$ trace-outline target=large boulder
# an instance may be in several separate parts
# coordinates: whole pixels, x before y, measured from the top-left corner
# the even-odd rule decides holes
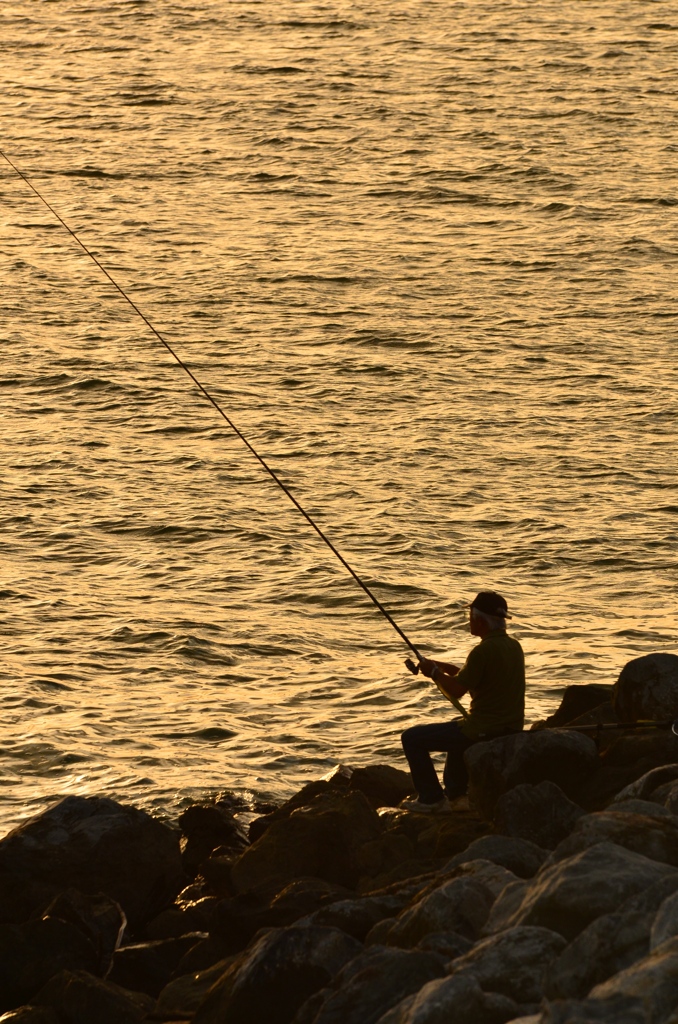
[[[497,832],[504,835],[529,840],[541,848],[552,849],[571,832],[577,821],[584,813],[583,809],[567,798],[560,788],[553,782],[545,781],[537,785],[523,784],[516,786],[500,797],[495,808],[494,827]]]
[[[516,1003],[500,993],[485,993],[472,976],[453,976],[429,982],[417,993],[406,998],[379,1018],[378,1024],[453,1024],[502,1024],[514,1017],[518,1009]]]
[[[579,819],[570,835],[559,844],[551,857],[552,861],[562,860],[602,842],[613,843],[650,859],[678,867],[678,820],[673,817],[660,817],[610,810],[583,816]]]
[[[614,687],[613,698],[613,706],[620,721],[656,720],[675,719],[678,715],[678,655],[663,653],[655,653],[634,659],[624,666]]]
[[[559,786],[568,797],[575,797],[582,782],[598,768],[599,762],[596,746],[592,739],[575,731],[545,729],[540,731],[519,733],[472,745],[464,755],[469,774],[469,799],[487,820],[492,820],[499,797],[516,786],[525,783],[535,785],[548,780]]]
[[[183,879],[178,834],[143,811],[107,798],[70,796],[25,822],[0,841],[0,920],[17,921],[43,909],[62,890],[73,887],[87,894],[104,893],[121,905],[132,929],[141,926],[172,900],[182,887]]]
[[[655,791],[667,784],[678,781],[678,764],[672,763],[650,770],[619,791],[615,796],[612,802],[612,806],[619,803],[634,799],[652,801]]]
[[[336,901],[317,910],[312,914],[298,921],[297,924],[311,924],[339,928],[360,941],[364,940],[370,930],[380,921],[396,916],[404,907],[408,900],[397,894],[388,894],[380,896],[366,896],[359,898]]]
[[[566,940],[558,933],[541,927],[527,926],[517,926],[481,941],[469,952],[453,961],[448,973],[473,977],[484,990],[501,993],[520,1003],[538,1003],[542,997],[546,973],[553,962],[566,946]]]
[[[232,957],[223,959],[202,970],[179,975],[165,986],[160,993],[156,1006],[154,1016],[159,1020],[173,1021],[184,1020],[191,1018],[210,990],[226,973],[236,959]]]
[[[157,998],[162,989],[168,984],[183,956],[205,937],[201,932],[177,938],[127,945],[116,951],[107,979],[127,990],[142,992]]]
[[[97,956],[98,968],[95,972],[105,974],[110,965],[111,958],[121,942],[127,923],[124,912],[117,902],[104,894],[86,895],[75,889],[67,889],[56,897],[45,910],[44,916],[71,923],[88,938],[93,945]]]
[[[231,812],[225,808],[214,804],[194,804],[183,810],[178,822],[186,841],[182,854],[182,862],[187,873],[192,877],[196,875],[201,865],[217,847],[234,855],[241,853],[248,844],[248,839],[242,827],[236,820]]]
[[[586,1003],[612,1006],[623,999],[636,1002],[642,1014],[641,1020],[654,1024],[665,1021],[676,1008],[678,1001],[678,938],[673,938],[659,946],[645,957],[592,990]]]
[[[351,775],[348,789],[361,791],[374,807],[397,807],[401,801],[415,792],[410,773],[384,764],[379,764],[354,769]]]
[[[610,700],[613,690],[613,686],[608,684],[573,684],[565,688],[561,702],[556,711],[544,721],[543,725],[551,729],[567,725]]]
[[[15,1008],[29,1001],[54,975],[65,969],[75,970],[82,969],[92,972],[98,970],[99,962],[94,946],[73,924],[53,918],[45,918],[19,925],[0,925],[0,1012]]]
[[[363,947],[340,929],[292,926],[287,928],[269,930],[234,961],[221,978],[210,990],[193,1017],[193,1024],[260,1024],[264,1020],[269,1024],[288,1024],[294,1017],[302,1004],[314,993],[325,986]]]
[[[530,882],[517,884],[513,890],[509,887],[503,892],[485,929],[487,934],[518,925],[529,925],[548,928],[571,940],[597,917],[615,910],[628,898],[663,878],[676,874],[676,869],[666,864],[655,861],[609,842],[601,842],[561,861],[544,867]],[[509,903],[509,908],[502,908],[501,903]]]
[[[295,1024],[373,1024],[387,1011],[409,995],[418,991],[428,982],[445,975],[445,961],[442,957],[417,950],[387,949],[379,945],[368,949],[346,965],[329,986],[312,996],[300,1009],[295,1019]]]
[[[563,951],[549,969],[545,987],[546,997],[557,999],[584,998],[593,987],[630,966],[649,952],[654,925],[659,917],[661,908],[669,903],[671,895],[678,891],[678,872],[655,883],[627,900],[613,913],[602,915],[586,927]]]
[[[650,949],[654,949],[661,945],[669,939],[678,937],[678,891],[673,891],[659,906],[652,922],[650,937]],[[675,889],[678,890],[678,884]]]
[[[364,844],[380,838],[382,833],[381,821],[366,797],[359,791],[335,791],[319,793],[308,806],[300,807],[285,817],[272,821],[258,839],[242,853],[231,869],[232,882],[238,892],[260,889],[290,882],[301,876],[312,876],[349,887],[354,886],[361,874],[359,851]]]
[[[459,865],[475,860],[488,860],[505,868],[520,878],[532,878],[547,859],[547,851],[529,840],[506,835],[487,835],[479,838],[470,844],[466,850],[458,854],[449,861],[445,867],[445,871],[449,871]]]

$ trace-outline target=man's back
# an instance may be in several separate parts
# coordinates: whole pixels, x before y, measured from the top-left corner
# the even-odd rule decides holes
[[[472,739],[515,731],[521,731],[524,725],[525,675],[524,655],[520,643],[503,630],[493,630],[470,652],[466,663],[455,679],[469,692],[471,699],[469,715],[462,725],[463,733]]]

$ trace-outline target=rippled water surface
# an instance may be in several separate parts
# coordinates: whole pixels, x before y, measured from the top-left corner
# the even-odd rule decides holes
[[[248,0],[89,2],[7,1],[0,6],[2,148],[24,171],[180,353],[423,650],[460,661],[471,647],[462,607],[480,587],[505,592],[528,660],[530,720],[550,711],[568,682],[613,681],[624,662],[640,654],[676,648],[678,371],[676,355],[678,14],[673,2],[471,0],[467,2]],[[196,794],[230,788],[280,797],[337,762],[400,761],[398,734],[408,724],[448,716],[449,706],[405,672],[406,647],[142,323],[9,166],[0,160],[2,472],[0,499],[2,578],[0,825],[8,826],[63,793],[108,793],[168,814]]]

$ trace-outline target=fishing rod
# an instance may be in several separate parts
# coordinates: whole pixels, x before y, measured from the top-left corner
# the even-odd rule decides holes
[[[317,534],[329,548],[401,638],[420,663],[424,660],[418,649],[410,640],[381,602],[353,568],[282,480],[257,451],[233,421],[137,305],[92,252],[28,178],[1,149],[0,154],[15,172],[60,223],[142,320],[175,361],[188,376],[207,400],[246,446],[264,469],[290,500]],[[421,667],[408,658],[405,663],[409,671],[417,675]],[[444,694],[466,718],[467,712],[456,699]]]

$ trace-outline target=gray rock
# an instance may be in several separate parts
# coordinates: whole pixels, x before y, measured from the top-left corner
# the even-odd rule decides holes
[[[524,898],[529,886],[529,882],[520,880],[506,886],[493,905],[487,921],[482,930],[482,935],[492,935],[509,928],[513,926],[515,916],[521,907]]]
[[[664,900],[657,911],[653,921],[650,937],[650,949],[654,950],[668,940],[678,936],[678,892],[674,892]]]
[[[286,1024],[293,1019],[302,1004],[314,993],[325,986],[341,969],[361,951],[361,944],[337,928],[293,927],[268,930],[236,960],[209,992],[194,1014],[193,1024],[259,1024],[263,1019],[269,1024]]]
[[[473,946],[473,942],[453,931],[429,933],[415,947],[424,951],[436,953],[444,957],[446,961],[451,961],[468,952]]]
[[[571,940],[592,921],[603,914],[613,912],[628,898],[663,878],[676,873],[676,869],[605,841],[544,868],[514,896],[517,905],[513,911],[496,917],[492,925],[495,929],[523,925],[532,925],[551,929]],[[504,899],[514,894],[504,893]]]
[[[352,961],[335,977],[330,986],[318,993],[300,1009],[295,1020],[296,1024],[373,1024],[389,1009],[411,994],[417,992],[430,981],[443,976],[445,962],[443,958],[419,950],[409,951],[374,946],[362,953]]]
[[[496,993],[484,993],[476,981],[470,977],[453,977],[430,982],[414,995],[403,1001],[379,1019],[378,1024],[455,1024],[502,1024],[518,1011],[516,1004],[506,997]]]
[[[399,895],[386,895],[384,896],[370,896],[354,899],[337,901],[319,909],[312,914],[296,922],[298,926],[317,925],[338,928],[362,942],[367,934],[379,921],[396,916],[404,907],[408,900]]]
[[[649,771],[619,791],[611,802],[611,808],[620,803],[630,800],[651,800],[653,792],[664,784],[678,780],[678,764],[666,764]]]
[[[655,653],[634,659],[624,666],[614,687],[612,700],[615,711],[620,721],[657,720],[666,720],[678,717],[678,656],[673,654]]]
[[[493,818],[497,802],[504,793],[516,786],[525,783],[536,785],[544,781],[555,782],[567,796],[574,796],[579,785],[599,767],[598,751],[593,740],[578,732],[553,729],[525,732],[475,744],[464,755],[469,774],[469,799],[488,821]]]
[[[652,817],[665,818],[676,818],[676,823],[678,823],[678,818],[669,810],[664,806],[650,800],[634,799],[626,799],[618,802],[613,802],[608,809],[624,813],[639,814]]]
[[[448,871],[458,865],[480,859],[487,860],[504,867],[520,878],[532,878],[541,867],[547,856],[547,851],[529,840],[518,838],[508,835],[488,835],[475,840],[466,850],[452,858],[443,869]]]
[[[453,931],[469,939],[477,938],[487,918],[490,908],[499,894],[515,877],[504,868],[486,861],[472,861],[456,868],[454,877],[443,880],[436,880],[393,920],[385,920],[376,925],[367,936],[366,942],[410,948],[418,944],[428,934]]]
[[[375,808],[388,807],[397,807],[401,800],[411,795],[415,792],[410,773],[384,764],[355,768],[350,776],[349,789],[358,790],[364,794]]]
[[[73,1024],[136,1024],[145,1019],[154,1006],[154,1000],[142,994],[128,992],[118,986],[94,977],[83,971],[63,971],[51,979],[31,1001],[37,1005],[49,1007],[55,1010],[60,1020]]]
[[[183,881],[178,834],[143,811],[106,798],[70,796],[25,822],[0,841],[0,869],[1,883],[0,920],[17,921],[35,911],[42,911],[55,896],[70,887],[89,894],[103,893],[121,905],[132,928],[140,927],[171,901],[181,888]]]
[[[638,1003],[642,1009],[644,1021],[653,1023],[662,1021],[675,1009],[678,1002],[678,938],[673,938],[659,946],[644,958],[592,990],[587,1001],[597,1001],[608,1004],[620,999],[632,1000]]]
[[[558,710],[545,720],[546,727],[551,728],[565,726],[610,700],[613,690],[612,684],[573,684],[565,688]]]
[[[567,798],[561,789],[553,782],[545,781],[536,785],[522,784],[515,787],[500,797],[495,808],[494,827],[500,834],[528,840],[543,848],[553,849],[572,831],[578,819],[584,815],[583,809]]]
[[[117,902],[102,894],[86,895],[75,889],[68,889],[56,897],[47,908],[43,916],[54,918],[74,924],[92,943],[98,957],[99,969],[96,973],[105,974],[109,968],[112,955],[120,945],[127,922],[124,912]]]
[[[678,872],[652,885],[631,897],[613,913],[603,915],[595,920],[574,939],[554,962],[548,972],[544,993],[549,997],[557,999],[583,998],[597,985],[630,966],[650,952],[650,935],[658,910],[669,895],[678,890]]]
[[[539,1002],[543,994],[544,980],[549,967],[566,946],[566,940],[556,932],[540,927],[521,926],[512,928],[478,943],[471,951],[455,960],[450,969],[450,975],[469,975],[477,980],[482,989],[500,993],[518,1002],[527,1003]]]
[[[609,842],[656,861],[678,867],[678,823],[676,819],[625,813],[617,810],[608,810],[581,817],[568,837],[561,842],[549,859],[551,863],[569,857],[600,842]]]

